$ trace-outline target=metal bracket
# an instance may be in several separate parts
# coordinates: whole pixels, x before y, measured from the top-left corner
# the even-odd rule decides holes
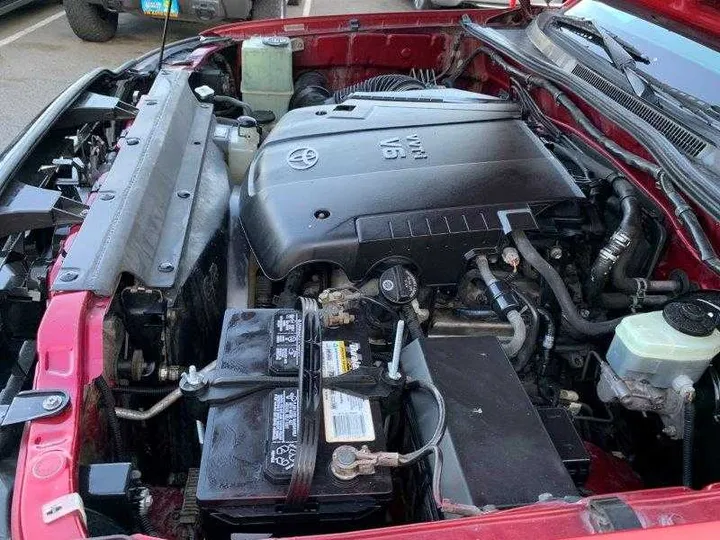
[[[362,397],[373,399],[387,398],[395,391],[404,387],[405,379],[402,375],[396,379],[389,377],[384,367],[364,366],[360,366],[339,376],[323,378],[323,388],[339,390]]]
[[[275,388],[294,387],[299,383],[299,376],[268,376],[264,375],[246,376],[227,376],[219,375],[214,371],[204,375],[192,368],[189,373],[184,373],[179,384],[182,393],[203,403],[211,405],[231,402],[261,391]],[[380,367],[361,366],[341,375],[322,379],[323,388],[339,390],[361,397],[372,399],[388,398],[395,390],[403,388],[404,378],[394,380],[387,377],[385,369]]]
[[[643,278],[635,278],[637,286],[636,292],[632,297],[632,303],[630,307],[631,312],[635,313],[637,309],[642,307],[646,296],[648,284],[647,280]]]
[[[595,531],[599,533],[636,529],[642,528],[642,525],[633,509],[626,503],[617,497],[602,497],[604,498],[592,499],[588,504],[588,508]]]
[[[29,421],[56,416],[65,410],[70,402],[70,396],[65,391],[59,390],[31,390],[18,393],[17,395],[9,405],[0,405],[0,427],[4,427]]]
[[[44,189],[19,182],[13,181],[4,190],[0,199],[0,237],[28,230],[80,223],[84,220],[83,211],[88,208],[84,205],[71,199],[62,196],[59,191]]]

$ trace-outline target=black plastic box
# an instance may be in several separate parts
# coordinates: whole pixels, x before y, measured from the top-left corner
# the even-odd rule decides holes
[[[591,460],[590,456],[574,426],[569,411],[561,407],[545,407],[537,409],[540,417],[567,469],[570,475],[578,486],[582,486],[588,478]]]
[[[432,381],[444,396],[447,412],[447,430],[440,445],[444,460],[441,482],[442,497],[457,503],[481,506],[513,507],[537,502],[540,495],[548,493],[558,497],[578,494],[574,483],[514,370],[495,337],[466,337],[462,338],[437,338],[413,342],[403,349],[401,360],[403,370],[409,377]],[[421,440],[427,440],[436,426],[437,408],[432,398],[422,392],[414,392],[411,397],[413,419],[419,430]]]

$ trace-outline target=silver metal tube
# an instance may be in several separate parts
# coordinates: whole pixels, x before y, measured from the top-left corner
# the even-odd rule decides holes
[[[396,380],[400,378],[399,367],[400,357],[402,346],[404,331],[404,321],[400,318],[397,323],[392,359],[388,371],[388,375],[391,379]]]
[[[502,341],[511,338],[514,332],[512,325],[508,322],[499,320],[495,314],[491,311],[486,317],[478,316],[464,316],[447,309],[436,309],[434,313],[428,335],[429,338],[457,336],[495,336]]]
[[[196,428],[198,441],[201,447],[202,446],[204,445],[205,433],[205,427],[203,423],[199,420],[196,420]]]
[[[179,388],[177,388],[145,411],[116,407],[115,411],[118,418],[135,421],[146,421],[156,416],[167,409],[181,398],[182,394]],[[200,373],[205,374],[214,369],[217,361],[213,361],[202,369]]]
[[[507,355],[512,358],[518,354],[524,343],[526,338],[527,330],[526,326],[519,312],[514,310],[507,313],[507,318],[514,330],[513,336],[510,341],[502,346]]]

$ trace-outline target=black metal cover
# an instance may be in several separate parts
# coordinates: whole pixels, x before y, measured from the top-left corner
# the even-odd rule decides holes
[[[554,203],[583,197],[568,173],[520,119],[519,107],[513,103],[475,94],[475,98],[459,102],[402,100],[351,99],[339,105],[302,108],[287,113],[263,144],[249,170],[240,201],[240,218],[251,246],[264,272],[272,279],[281,279],[296,266],[316,260],[339,264],[352,279],[360,279],[374,264],[391,257],[401,257],[418,266],[425,284],[454,283],[464,267],[463,254],[473,248],[495,250],[510,228],[535,229],[538,214]]]
[[[442,394],[446,402],[447,429],[440,446],[444,460],[441,479],[442,497],[458,503],[482,506],[490,504],[500,507],[517,506],[537,502],[540,495],[549,493],[556,497],[576,496],[578,492],[539,416],[496,338],[486,337],[438,338],[412,342],[403,349],[401,360],[402,369],[411,378],[432,381]],[[414,423],[418,426],[421,440],[428,440],[436,425],[437,408],[431,396],[421,392],[411,394]]]

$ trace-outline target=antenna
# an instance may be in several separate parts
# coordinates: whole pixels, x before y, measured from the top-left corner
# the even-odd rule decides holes
[[[172,8],[173,0],[166,0],[168,4],[164,19],[163,29],[162,34],[162,41],[160,49],[158,62],[157,69],[158,73],[161,70],[164,57],[164,52],[166,44],[167,37],[169,25],[170,16]]]

